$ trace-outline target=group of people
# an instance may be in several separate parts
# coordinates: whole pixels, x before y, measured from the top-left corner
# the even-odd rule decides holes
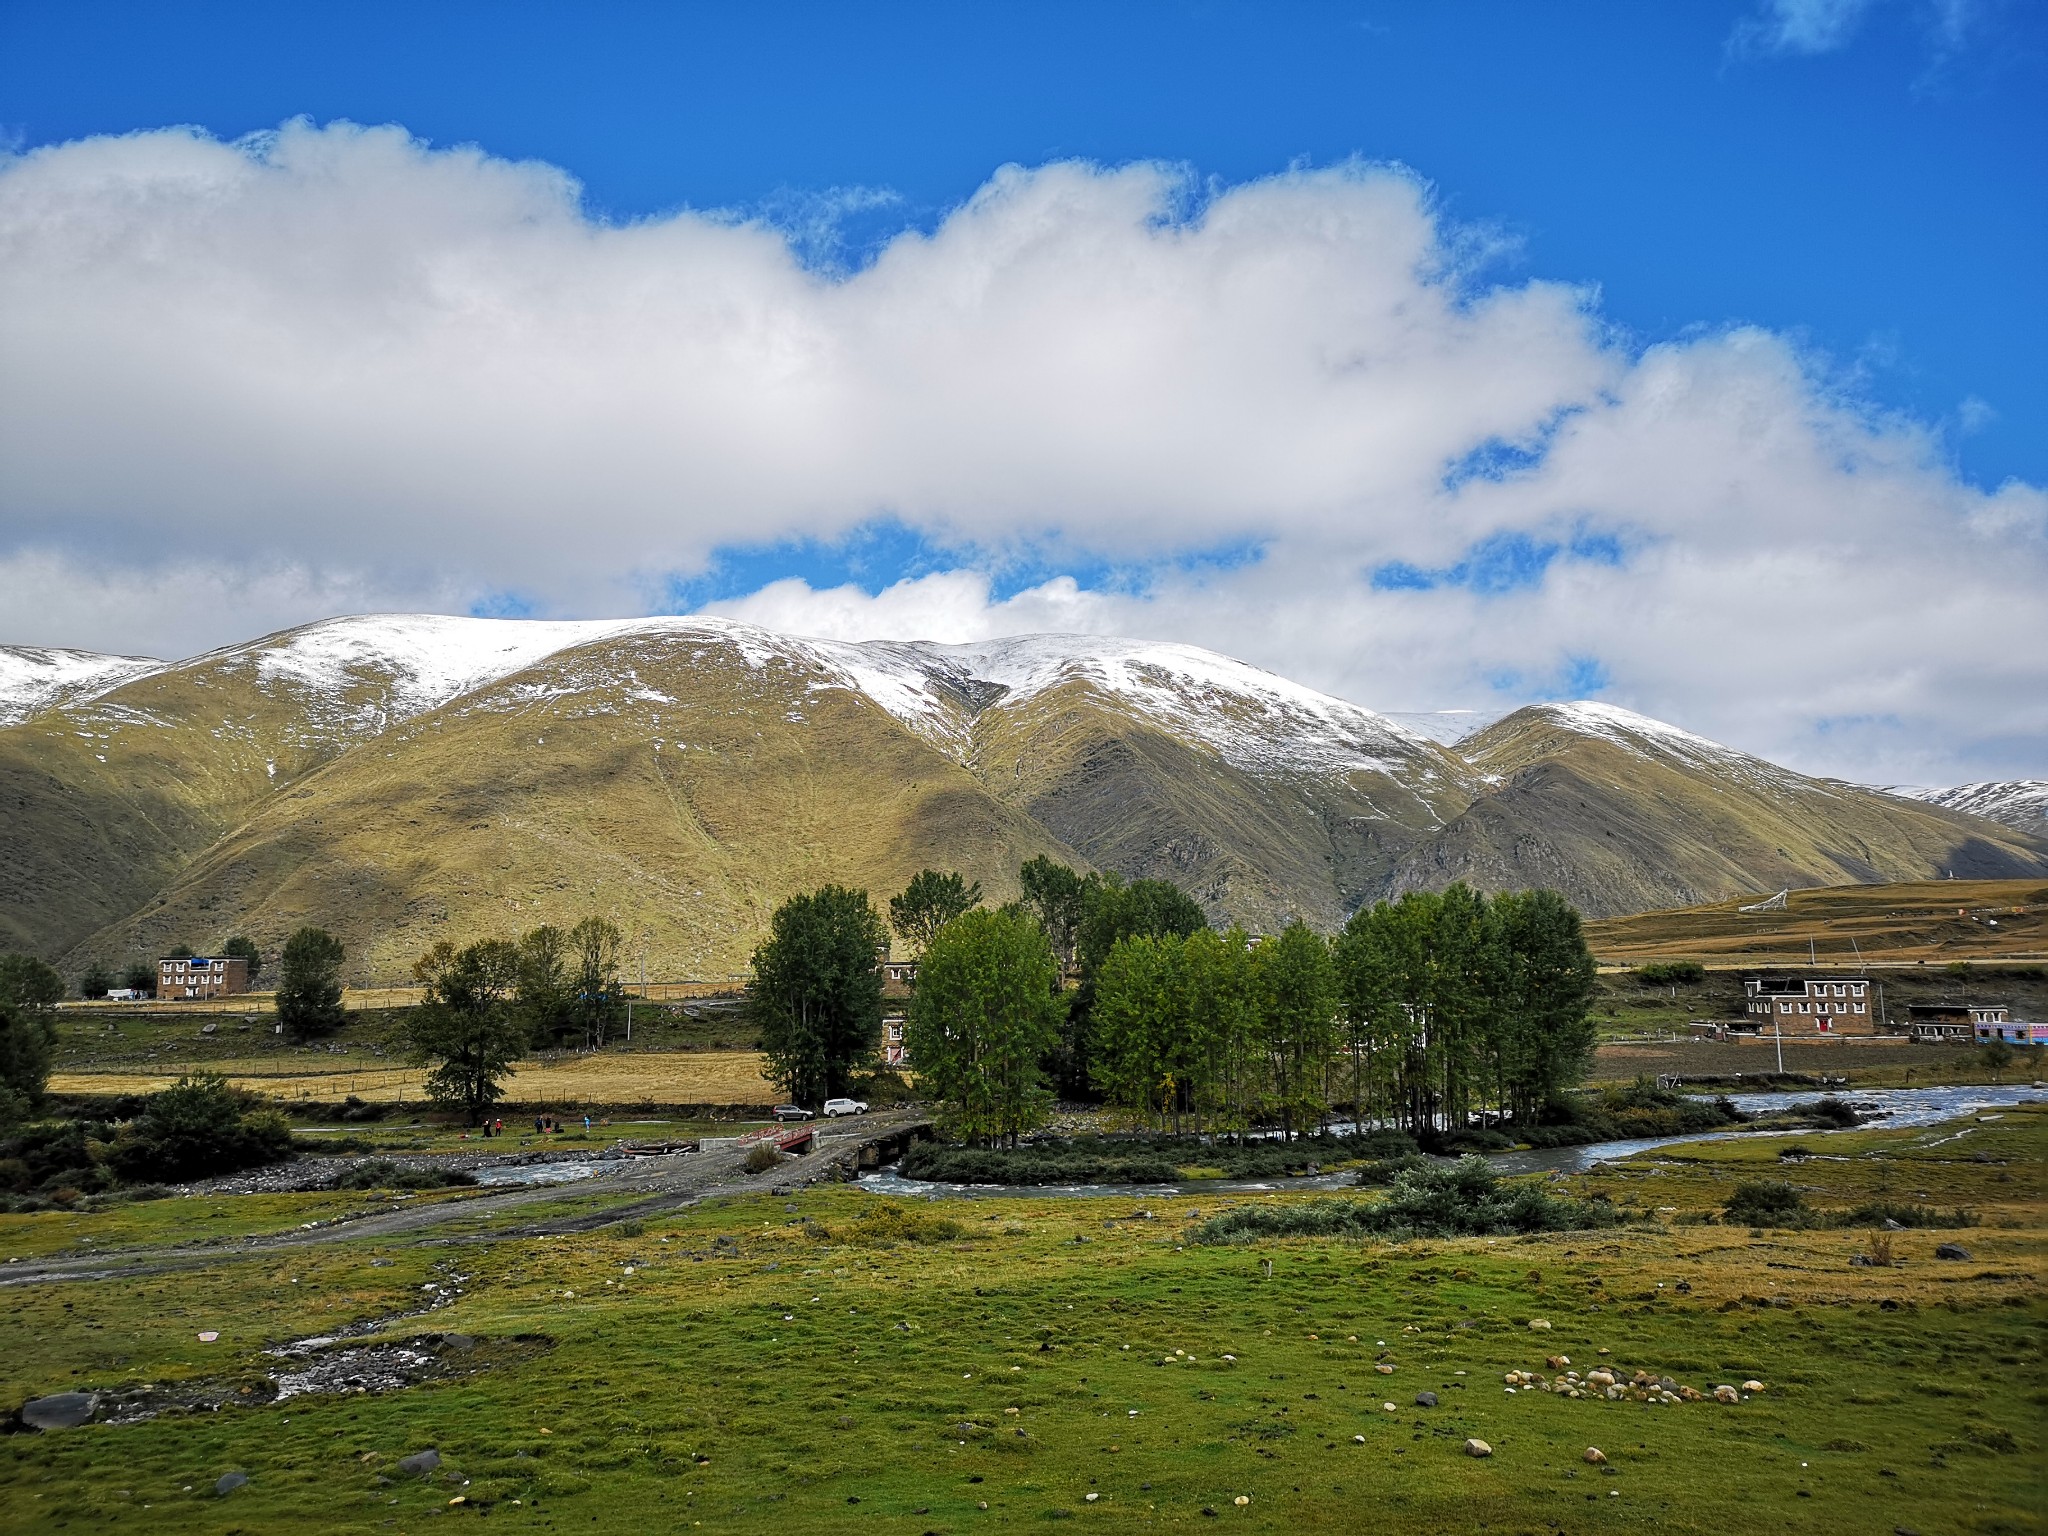
[[[561,1132],[563,1128],[555,1115],[541,1115],[534,1118],[533,1124],[535,1133],[542,1136]],[[504,1122],[500,1119],[486,1119],[478,1134],[484,1137],[501,1136],[505,1134]],[[582,1118],[583,1129],[587,1133],[593,1128],[593,1119],[586,1113]],[[609,1125],[607,1120],[595,1122],[600,1125]],[[469,1133],[465,1131],[461,1139],[468,1139]]]

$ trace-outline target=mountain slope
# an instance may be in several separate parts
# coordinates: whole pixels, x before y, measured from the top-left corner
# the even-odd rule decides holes
[[[1595,916],[1704,903],[1755,890],[1936,878],[2019,878],[2048,873],[2048,844],[1982,819],[1800,774],[1609,704],[1577,703],[1525,707],[1459,744],[1462,756],[1497,785],[1450,825],[1408,853],[1390,886],[1393,890],[1436,888],[1458,878],[1490,890],[1549,885]]]
[[[100,695],[130,678],[163,666],[153,658],[119,656],[75,650],[18,645],[0,645],[0,727],[15,724],[46,708]]]
[[[546,625],[432,616],[375,616],[314,624],[169,665],[72,653],[64,694],[0,733],[0,807],[7,807],[9,835],[0,840],[0,946],[51,953],[141,905],[207,849],[309,771],[474,684],[612,625]]]
[[[1328,929],[1364,900],[1462,878],[1489,889],[1551,885],[1598,915],[1788,885],[2048,872],[2048,840],[1965,812],[1805,777],[1630,712],[1592,703],[1525,708],[1447,747],[1389,718],[1195,647],[1073,636],[1028,636],[970,645],[826,642],[700,617],[552,623],[399,615],[330,620],[173,664],[16,649],[18,722],[0,729],[0,947],[112,962],[245,931],[273,946],[302,921],[343,934],[355,982],[401,978],[424,946],[604,912],[625,927],[655,973],[722,975],[743,963],[770,910],[790,892],[833,879],[887,895],[925,864],[962,869],[999,900],[1032,854],[1181,884],[1215,917],[1270,931],[1297,916]]]
[[[2027,779],[1973,783],[1940,789],[1897,790],[1891,792],[1932,805],[1989,819],[2037,836],[2048,836],[2048,780]]]
[[[653,975],[723,976],[742,967],[775,905],[790,892],[832,880],[868,887],[879,903],[928,862],[965,871],[998,900],[1015,894],[1016,867],[1040,852],[1072,860],[1073,853],[987,793],[965,767],[875,703],[813,646],[718,621],[674,620],[631,626],[552,654],[404,721],[296,781],[176,876],[139,911],[84,938],[67,960],[152,951],[183,937],[244,929],[268,948],[304,921],[330,927],[350,949],[349,977],[359,983],[401,977],[427,945],[604,915],[619,923]]]

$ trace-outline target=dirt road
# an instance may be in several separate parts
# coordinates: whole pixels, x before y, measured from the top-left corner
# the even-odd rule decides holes
[[[749,1175],[742,1164],[748,1148],[736,1143],[712,1144],[701,1151],[648,1158],[588,1161],[592,1176],[568,1182],[499,1188],[451,1201],[378,1209],[288,1231],[193,1245],[18,1260],[0,1266],[0,1287],[137,1274],[206,1265],[340,1241],[397,1238],[429,1244],[570,1233],[677,1210],[712,1196],[812,1183],[856,1164],[861,1148],[872,1142],[897,1142],[922,1131],[930,1124],[921,1112],[901,1110],[875,1113],[852,1120],[819,1123],[813,1148],[770,1174]],[[589,1207],[521,1223],[517,1218],[522,1208],[568,1201]]]

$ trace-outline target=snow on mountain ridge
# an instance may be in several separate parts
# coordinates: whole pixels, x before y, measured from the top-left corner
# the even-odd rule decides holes
[[[1940,788],[1893,786],[1884,792],[1945,808],[1985,817],[2022,830],[2038,833],[2048,832],[2048,779],[2022,779],[2005,781],[1987,781]]]
[[[97,695],[164,664],[152,658],[115,655],[71,649],[16,645],[0,645],[0,726],[11,725],[47,707]]]

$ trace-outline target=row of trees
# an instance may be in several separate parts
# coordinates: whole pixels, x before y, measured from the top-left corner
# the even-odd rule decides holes
[[[917,1076],[972,1140],[1009,1141],[1040,1123],[1055,1094],[1104,1098],[1173,1131],[1233,1132],[1271,1124],[1291,1132],[1326,1123],[1334,1113],[1423,1133],[1494,1115],[1530,1121],[1582,1077],[1594,1042],[1588,1012],[1595,972],[1575,910],[1550,891],[1485,896],[1461,885],[1359,910],[1333,940],[1297,922],[1270,938],[1213,930],[1193,899],[1167,882],[1086,875],[1042,857],[1021,870],[1022,899],[991,911],[961,876],[925,870],[889,903],[890,924],[922,957],[907,1017],[906,1040]],[[834,886],[786,901],[756,955],[751,1005],[775,1079],[800,1103],[842,1093],[880,1040],[881,980],[874,961],[887,936],[865,892]]]
[[[1096,971],[1090,1018],[1094,1085],[1109,1099],[1171,1129],[1239,1130],[1275,1123],[1290,1131],[1326,1121],[1333,1111],[1419,1133],[1465,1125],[1475,1113],[1530,1121],[1583,1076],[1595,1039],[1588,1013],[1596,973],[1575,910],[1552,892],[1538,891],[1487,897],[1459,884],[1441,893],[1416,893],[1357,912],[1333,942],[1297,923],[1256,945],[1240,930],[1122,938]]]
[[[600,1048],[626,1016],[627,1000],[619,976],[624,934],[610,921],[590,916],[566,931],[546,924],[516,940],[484,939],[459,948],[445,940],[432,947],[415,963],[414,974],[425,990],[421,1004],[405,1013],[400,1027],[401,1043],[413,1063],[433,1068],[424,1086],[432,1099],[462,1110],[473,1125],[503,1096],[503,1080],[529,1051],[577,1043]]]

